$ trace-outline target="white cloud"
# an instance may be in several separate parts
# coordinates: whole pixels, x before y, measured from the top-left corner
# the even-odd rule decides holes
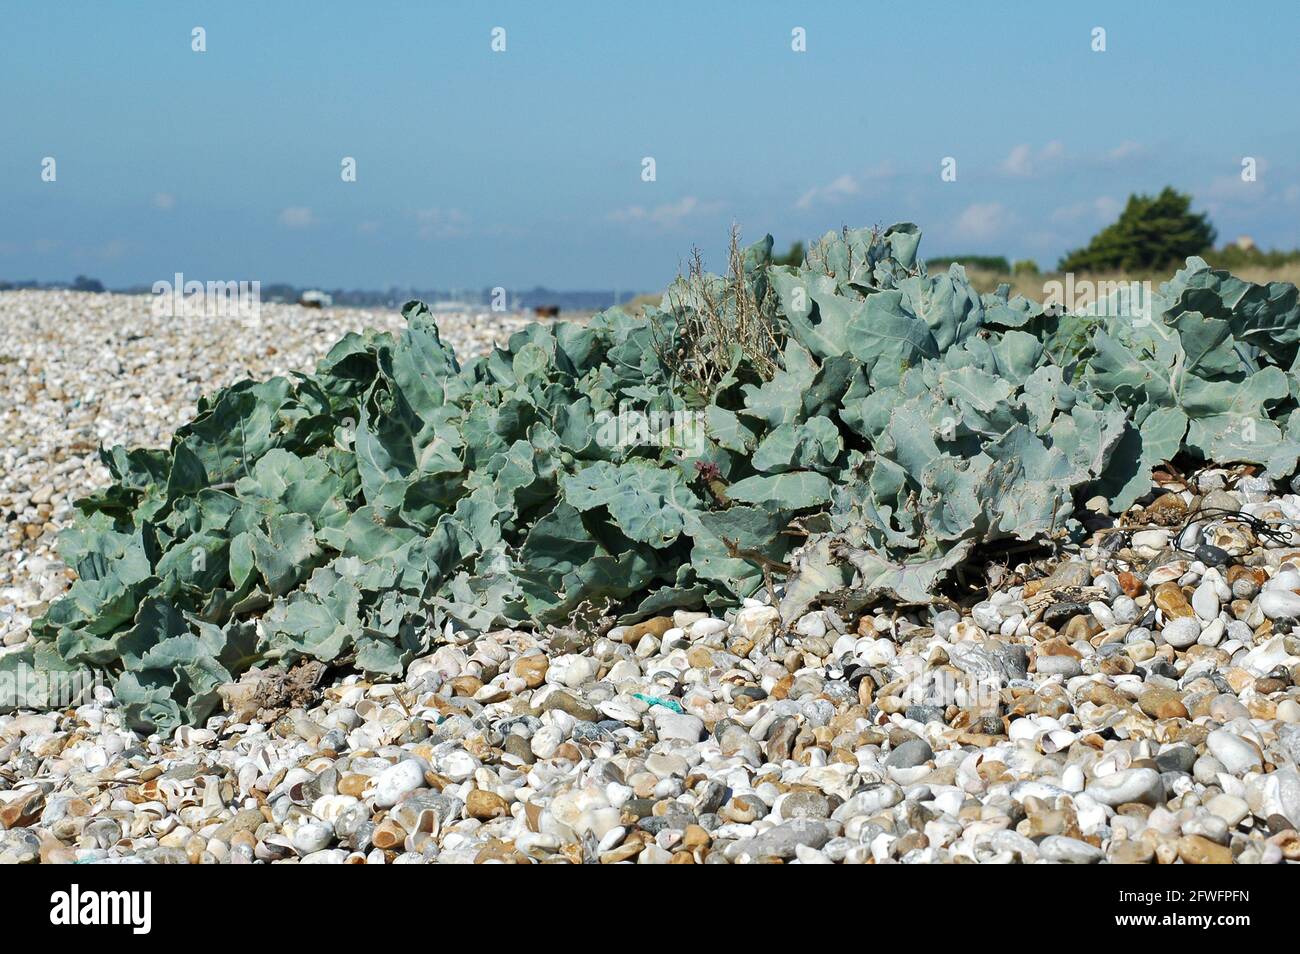
[[[1002,171],[1012,176],[1029,176],[1032,171],[1032,150],[1028,144],[1020,144],[1013,147],[1010,153],[1001,165]]]
[[[457,209],[430,208],[416,211],[416,219],[419,224],[418,237],[425,240],[454,238],[464,235],[468,229],[469,219],[464,213]]]
[[[1064,159],[1066,154],[1064,145],[1059,139],[1047,142],[1036,154],[1031,144],[1016,144],[998,167],[1004,174],[1015,177],[1026,177],[1034,175],[1043,164]]]
[[[318,223],[311,208],[307,207],[290,207],[281,210],[277,218],[278,223],[284,227],[298,229],[310,227]]]
[[[162,211],[170,211],[175,207],[176,201],[174,194],[164,192],[158,192],[153,195],[152,200],[152,204],[155,209]]]
[[[825,186],[809,188],[795,203],[795,207],[799,209],[808,209],[817,204],[839,202],[846,198],[857,195],[861,192],[861,187],[857,179],[852,175],[847,173],[840,176]]]
[[[714,212],[722,207],[722,203],[715,201],[704,201],[695,196],[686,196],[675,201],[648,208],[638,205],[629,206],[609,213],[608,220],[623,223],[647,223],[665,229],[674,227],[689,218]]]
[[[897,173],[892,164],[887,160],[859,172],[842,174],[827,184],[809,188],[796,200],[794,207],[803,211],[818,205],[827,204],[837,204],[855,196],[860,195],[870,182],[894,177]]]
[[[1244,180],[1239,173],[1216,177],[1204,188],[1193,190],[1193,194],[1199,198],[1203,197],[1207,200],[1224,200],[1246,204],[1268,201],[1274,201],[1274,193],[1265,177],[1269,170],[1269,165],[1266,159],[1257,159],[1255,169],[1257,178],[1251,181]]]
[[[1142,155],[1145,151],[1145,147],[1141,144],[1132,140],[1126,140],[1109,150],[1106,154],[1106,158],[1111,161],[1120,161],[1136,157]]]
[[[1013,216],[1000,202],[973,203],[960,213],[953,225],[952,231],[954,238],[983,241],[999,236],[1012,224]]]

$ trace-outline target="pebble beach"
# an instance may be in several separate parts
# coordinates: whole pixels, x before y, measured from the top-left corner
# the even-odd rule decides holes
[[[223,688],[224,713],[164,738],[126,730],[106,688],[75,709],[0,714],[0,863],[543,863],[738,864],[1051,863],[1274,864],[1300,860],[1300,494],[1239,468],[1211,467],[1194,474],[1161,473],[1135,509],[1114,515],[1094,500],[1084,510],[1090,536],[1049,556],[1001,565],[981,599],[956,607],[879,606],[852,616],[825,607],[782,627],[773,592],[709,613],[680,611],[627,626],[448,634],[396,684],[312,665],[257,671]],[[0,653],[23,646],[35,619],[71,582],[54,546],[77,498],[108,483],[98,446],[164,446],[203,394],[239,380],[309,370],[346,331],[402,328],[398,313],[264,304],[257,320],[154,318],[146,296],[20,290],[0,295]],[[485,352],[529,320],[523,315],[456,313],[440,317],[441,334],[462,357]]]

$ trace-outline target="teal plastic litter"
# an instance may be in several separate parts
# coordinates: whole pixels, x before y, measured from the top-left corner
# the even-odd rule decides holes
[[[645,702],[651,706],[662,706],[680,714],[684,712],[684,710],[680,703],[673,699],[647,695],[640,693],[633,693],[633,697]]]

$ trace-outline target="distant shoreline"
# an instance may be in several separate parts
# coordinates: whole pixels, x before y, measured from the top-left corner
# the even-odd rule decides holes
[[[399,309],[407,300],[418,299],[430,304],[455,303],[468,308],[491,308],[493,289],[467,290],[396,288],[382,290],[321,289],[316,286],[296,286],[279,283],[261,283],[261,299],[269,303],[297,304],[306,292],[323,292],[331,297],[333,307]],[[527,290],[504,290],[509,311],[528,311],[538,307],[558,307],[563,312],[590,312],[632,302],[644,293],[637,291],[605,290],[559,290],[535,287]],[[141,285],[118,288],[105,288],[92,278],[80,282],[0,281],[0,291],[69,291],[152,296],[154,292],[151,286]]]

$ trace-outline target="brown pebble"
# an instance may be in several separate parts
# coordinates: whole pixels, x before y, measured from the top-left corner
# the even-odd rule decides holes
[[[528,688],[536,688],[543,683],[549,667],[549,662],[546,656],[541,654],[519,657],[511,667],[511,673],[522,680]]]
[[[356,773],[346,773],[339,778],[338,785],[338,794],[360,798],[370,780],[367,776]]]
[[[1143,592],[1145,588],[1144,583],[1140,579],[1130,572],[1123,571],[1118,574],[1118,581],[1121,588],[1125,595],[1131,598],[1135,598]]]
[[[528,860],[511,845],[498,839],[492,838],[483,846],[475,857],[474,864],[481,864],[495,862],[509,864],[527,864]]]
[[[1181,588],[1173,580],[1156,586],[1154,594],[1154,600],[1158,608],[1162,610],[1168,619],[1174,619],[1193,616],[1194,612]]]
[[[468,697],[472,696],[482,688],[483,682],[475,676],[469,675],[464,675],[452,679],[449,683],[454,696],[463,697]]]
[[[704,828],[694,823],[686,826],[683,832],[682,845],[689,850],[692,851],[704,848],[711,844],[712,838]]]
[[[1188,718],[1188,712],[1181,699],[1181,695],[1175,690],[1158,686],[1152,686],[1142,691],[1138,699],[1139,709],[1152,718],[1161,719]]]
[[[711,651],[707,647],[700,645],[695,645],[687,652],[687,660],[690,666],[699,669],[707,669],[713,665],[713,656]]]
[[[377,847],[383,850],[393,849],[403,844],[407,833],[395,822],[390,819],[386,819],[376,826],[372,834],[372,843]]]
[[[641,853],[644,847],[643,843],[638,840],[630,838],[621,845],[600,855],[599,860],[601,864],[612,864],[631,860]]]
[[[1186,864],[1233,864],[1233,856],[1229,848],[1217,844],[1202,836],[1196,835],[1188,835],[1177,839],[1177,855]]]
[[[1131,839],[1112,843],[1108,852],[1108,860],[1114,864],[1151,864],[1155,857],[1155,852],[1152,846],[1140,840]]]
[[[1099,667],[1101,672],[1106,675],[1124,675],[1132,673],[1136,665],[1130,656],[1123,654],[1111,654],[1103,659]]]
[[[471,817],[484,821],[506,816],[510,814],[508,803],[499,795],[494,792],[481,789],[474,789],[467,795],[465,803],[465,812]]]
[[[566,760],[575,763],[581,761],[583,757],[581,751],[571,742],[566,742],[558,746],[552,758],[558,760]]]
[[[673,621],[671,617],[663,616],[657,616],[629,626],[623,632],[622,641],[628,645],[636,645],[644,636],[649,635],[659,638],[666,632],[673,627]]]

